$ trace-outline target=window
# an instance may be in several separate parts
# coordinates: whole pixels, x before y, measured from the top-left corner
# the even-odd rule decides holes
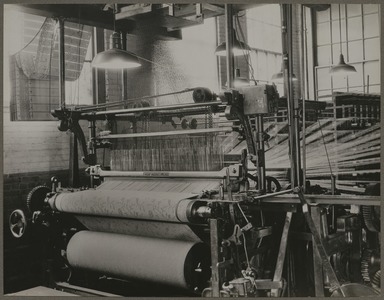
[[[271,79],[273,75],[281,70],[282,58],[281,20],[280,13],[280,4],[272,4],[270,5],[264,5],[253,8],[246,11],[247,37],[249,46],[253,49],[251,56],[252,67],[254,71],[253,77],[261,83],[271,83]],[[277,87],[280,94],[283,95],[283,84],[278,82]]]
[[[12,28],[12,37],[7,37],[7,43],[10,43],[9,60],[11,97],[10,104],[11,120],[54,120],[49,111],[60,106],[59,99],[59,50],[58,46],[59,28],[57,20],[15,11],[13,11],[10,17],[5,20],[4,29]],[[92,27],[70,22],[64,22],[65,48],[65,88],[66,94],[65,101],[67,105],[92,104],[93,100],[92,89],[92,74],[90,64],[92,56]],[[21,37],[15,39],[13,37]]]
[[[342,52],[345,58],[346,62],[352,65],[356,68],[357,72],[345,77],[331,77],[328,70],[339,61],[340,47],[339,8],[339,4],[332,4],[330,9],[316,13],[316,27],[317,37],[316,44],[318,56],[318,65],[315,70],[317,82],[316,87],[316,96],[321,100],[330,100],[333,92],[380,93],[380,67],[379,58],[380,54],[379,25],[379,6],[376,4],[341,4],[341,32]]]

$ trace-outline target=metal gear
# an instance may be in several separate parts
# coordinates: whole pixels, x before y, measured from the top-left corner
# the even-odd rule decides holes
[[[46,197],[47,193],[51,192],[51,189],[46,186],[37,186],[31,190],[28,195],[26,201],[27,207],[30,213],[37,211],[42,209],[44,205],[44,201]]]
[[[380,288],[381,286],[381,270],[377,270],[372,279],[372,286],[375,287]]]
[[[368,230],[372,232],[380,232],[380,215],[378,211],[372,206],[362,206],[362,212],[365,225]]]
[[[365,224],[367,229],[372,232],[380,232],[380,207],[378,206],[362,206],[362,213],[364,221]],[[380,196],[380,184],[375,183],[377,184],[371,184],[366,187],[364,195],[376,196]]]
[[[367,284],[371,284],[371,280],[369,274],[369,262],[371,258],[372,252],[373,251],[369,249],[365,249],[362,255],[361,264],[361,274],[365,283]]]

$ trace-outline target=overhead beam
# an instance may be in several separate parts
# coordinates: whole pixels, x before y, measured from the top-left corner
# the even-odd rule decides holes
[[[65,18],[66,21],[73,22],[96,27],[112,30],[114,30],[113,14],[109,11],[103,11],[100,7],[95,5],[75,4],[11,4],[9,7],[22,12],[52,18]],[[135,27],[135,23],[131,20],[122,20],[116,22],[116,30],[132,31]]]

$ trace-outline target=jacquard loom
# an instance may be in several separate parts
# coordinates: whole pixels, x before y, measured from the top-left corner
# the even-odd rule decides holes
[[[330,190],[308,182],[302,187],[293,181],[287,183],[269,174],[268,163],[275,163],[264,145],[270,138],[264,128],[264,118],[275,115],[288,103],[279,97],[274,86],[259,85],[230,90],[218,95],[205,88],[192,89],[191,103],[159,106],[152,106],[147,99],[137,101],[128,108],[102,110],[98,107],[61,108],[52,112],[60,121],[59,130],[74,132],[83,152],[83,159],[88,165],[89,187],[63,188],[56,178],[52,178],[52,187],[38,186],[31,191],[27,201],[29,212],[25,214],[20,210],[13,211],[10,220],[11,231],[16,238],[22,236],[28,223],[33,223],[33,229],[48,235],[47,285],[56,289],[82,295],[170,296],[237,297],[272,296],[366,296],[379,294],[380,281],[379,196],[378,186],[367,186],[366,195],[339,195],[334,181]],[[301,139],[297,136],[288,143],[278,142],[273,154],[294,149],[292,143]],[[109,151],[110,162],[109,166],[99,164],[95,153]],[[239,150],[238,162],[227,164],[224,153]],[[289,171],[291,179],[302,180],[294,159]],[[322,111],[325,105],[308,101],[306,110]],[[87,139],[80,124],[84,120],[88,121],[89,135]],[[314,129],[315,135],[309,136],[309,145],[319,132]]]

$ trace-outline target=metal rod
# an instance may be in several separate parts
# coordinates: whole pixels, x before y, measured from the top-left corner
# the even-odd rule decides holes
[[[135,113],[140,112],[149,112],[163,110],[181,109],[185,108],[200,107],[209,106],[222,105],[223,103],[219,101],[212,101],[214,102],[194,103],[182,104],[168,105],[153,107],[134,108],[128,109],[120,109],[105,111],[94,112],[90,112],[82,113],[82,116],[89,116],[115,114]]]
[[[301,4],[301,60],[301,66],[302,64],[301,73],[301,80],[302,112],[302,158],[303,180],[303,192],[306,193],[306,117],[305,84],[305,79],[307,75],[305,67],[305,53],[304,42],[305,38],[304,29],[304,21],[305,23],[304,14],[304,5]]]
[[[317,249],[321,259],[324,271],[327,275],[329,279],[330,289],[331,292],[335,290],[339,290],[343,294],[340,283],[332,266],[330,262],[322,239],[310,214],[308,204],[303,195],[299,189],[298,194],[299,198],[302,205],[303,212],[307,223],[310,230],[313,236],[314,244]]]
[[[232,132],[232,128],[230,127],[223,127],[219,128],[213,128],[201,129],[179,130],[172,131],[156,132],[135,133],[127,134],[112,134],[98,137],[100,138],[98,139],[113,139],[128,138],[149,137],[178,135],[197,134],[215,133],[222,132]]]
[[[179,91],[160,94],[147,96],[139,97],[134,98],[124,99],[120,101],[105,103],[94,105],[88,106],[90,105],[80,105],[76,107],[77,112],[78,111],[92,111],[96,109],[101,109],[119,106],[125,104],[129,103],[133,103],[140,100],[145,100],[150,99],[167,96],[185,93],[187,93],[195,90],[195,88],[189,88]]]
[[[226,176],[225,168],[224,171],[212,172],[198,172],[200,171],[195,172],[183,171],[147,171],[143,172],[139,171],[109,171],[101,170],[97,173],[101,177],[122,177],[145,178],[185,178],[208,179],[224,179]]]
[[[128,71],[127,69],[123,69],[122,72],[122,99],[127,99],[128,97],[128,84],[127,86],[128,78]],[[122,50],[127,50],[127,32],[123,31],[121,34],[122,40]]]
[[[279,252],[276,264],[275,271],[273,279],[273,282],[277,282],[281,281],[284,264],[287,248],[288,238],[289,234],[289,230],[292,218],[293,213],[291,212],[287,212],[286,215],[284,226],[281,239],[279,250]],[[279,289],[272,289],[271,292],[271,296],[274,297],[278,297],[279,295]]]
[[[63,17],[58,19],[59,27],[59,90],[60,104],[62,108],[65,108],[65,50],[64,29],[64,21]]]
[[[253,200],[257,200],[261,199],[268,198],[276,196],[285,194],[293,192],[293,189],[289,189],[287,190],[281,191],[273,193],[257,196],[253,197]]]
[[[232,4],[225,4],[225,8],[226,28],[225,32],[226,42],[226,60],[227,82],[228,89],[233,88],[234,72],[234,65],[233,44],[233,9]]]
[[[361,195],[357,196],[349,195],[342,195],[304,195],[308,203],[316,205],[320,204],[343,205],[355,205],[380,206],[382,202],[380,196],[365,196]],[[259,196],[265,198],[260,202],[267,203],[289,203],[294,204],[300,202],[296,195],[274,195],[270,194],[264,196],[268,196],[270,197]]]
[[[264,194],[266,191],[266,171],[265,160],[264,137],[264,123],[263,116],[261,115],[256,115],[255,119],[256,129],[256,143],[257,159],[258,189],[261,194]]]

